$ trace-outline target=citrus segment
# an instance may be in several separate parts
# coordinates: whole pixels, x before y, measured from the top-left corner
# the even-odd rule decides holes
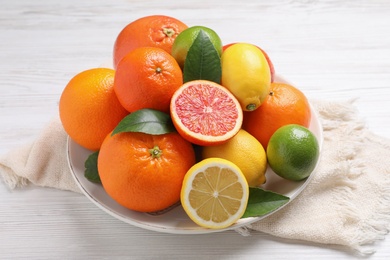
[[[215,229],[225,228],[236,222],[244,213],[247,205],[249,194],[249,189],[245,177],[237,166],[231,162],[227,160],[219,158],[208,158],[196,164],[190,168],[184,178],[181,193],[181,202],[183,207],[187,214],[194,222],[203,227]]]
[[[242,124],[243,114],[240,105],[236,99],[227,89],[216,83],[204,80],[198,80],[185,83],[174,93],[171,100],[170,109],[172,120],[178,132],[186,139],[194,144],[205,145],[219,144],[225,142],[236,134],[240,129]]]

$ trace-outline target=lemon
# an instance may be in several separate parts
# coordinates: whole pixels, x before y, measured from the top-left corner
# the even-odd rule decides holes
[[[319,156],[319,145],[317,139],[311,131],[305,127],[294,124],[290,124],[281,127],[271,137],[267,147],[267,152],[268,162],[272,170],[277,174],[283,178],[296,181],[302,180],[308,177],[314,169],[317,163]]]
[[[265,173],[267,169],[267,159],[265,150],[259,141],[245,130],[241,129],[237,134],[226,142],[220,145],[208,146],[204,147],[202,151],[202,157],[205,158],[216,157],[226,159],[237,165],[245,176],[249,186],[253,187],[258,186],[264,183],[266,179]]]
[[[266,58],[261,50],[257,46],[246,43],[236,43],[228,48],[224,51],[221,58],[222,74],[222,85],[230,90],[240,102],[241,106],[244,111],[252,111],[258,108],[263,102],[269,93],[271,81],[271,75],[269,66]]]
[[[184,68],[184,64],[188,51],[201,30],[207,34],[211,42],[217,51],[220,57],[222,53],[222,42],[220,38],[217,33],[213,30],[207,27],[203,26],[193,26],[188,28],[183,31],[176,37],[171,50],[171,54],[176,60],[182,69]]]
[[[246,180],[240,169],[234,164],[227,160],[219,158],[208,158],[197,163],[189,169],[184,178],[181,193],[181,203],[183,208],[189,217],[197,224],[205,228],[218,229],[229,227],[242,217],[246,209],[249,195],[249,188]]]

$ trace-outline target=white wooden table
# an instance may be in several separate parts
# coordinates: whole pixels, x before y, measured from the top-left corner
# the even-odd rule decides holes
[[[310,98],[337,100],[357,99],[356,104],[372,131],[390,138],[390,5],[390,1],[321,1],[317,0],[275,1],[212,1],[194,0],[190,1],[122,0],[113,1],[101,0],[16,0],[10,1],[0,0],[0,154],[5,153],[11,149],[34,139],[45,124],[58,113],[58,101],[61,93],[68,80],[80,71],[98,66],[102,63],[110,60],[115,37],[127,23],[142,16],[154,14],[163,14],[175,17],[190,25],[203,25],[214,29],[221,37],[224,43],[243,41],[255,43],[267,51],[274,63],[277,73],[292,81]],[[0,259],[95,259],[99,258],[112,259],[173,259],[282,259],[286,258],[305,259],[352,259],[357,257],[346,250],[335,247],[280,239],[256,232],[249,237],[244,237],[233,231],[203,235],[175,235],[152,232],[128,225],[106,214],[81,194],[36,187],[10,191],[0,180]],[[369,259],[390,259],[390,237],[376,244],[377,252]]]

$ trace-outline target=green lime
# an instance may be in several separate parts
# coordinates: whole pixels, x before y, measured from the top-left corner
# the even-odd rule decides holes
[[[273,171],[281,177],[290,180],[298,181],[307,178],[315,168],[319,157],[319,145],[317,140],[313,133],[308,129],[302,126],[294,124],[290,124],[279,128],[271,137],[267,147],[267,156],[269,165]]]
[[[222,42],[220,38],[215,31],[209,28],[202,26],[194,26],[188,28],[183,31],[176,37],[172,47],[171,54],[176,60],[182,69],[184,67],[184,63],[189,49],[198,35],[201,30],[209,36],[210,40],[221,57],[222,51]]]

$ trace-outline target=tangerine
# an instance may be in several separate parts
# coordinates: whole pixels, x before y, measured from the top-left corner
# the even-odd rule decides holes
[[[71,79],[62,92],[59,103],[59,114],[64,129],[71,138],[77,143],[85,148],[92,150],[98,150],[107,134],[113,130],[116,126],[128,113],[120,104],[114,91],[114,79],[115,71],[107,68],[94,68],[79,73]]]
[[[270,91],[267,97],[261,106],[257,110],[250,112],[244,112],[243,128],[259,140],[263,147],[267,147],[269,140],[275,131],[281,127],[288,124],[298,124],[307,127],[310,125],[311,115],[310,105],[305,95],[298,89],[291,85],[284,83],[271,83]]]
[[[154,15],[150,16],[146,16],[138,19],[130,23],[122,29],[122,30],[118,35],[115,42],[113,51],[114,67],[116,67],[120,60],[129,52],[139,47],[156,47],[161,48],[170,53],[174,41],[181,31],[186,29],[188,26],[179,20],[172,17],[161,15]]]
[[[160,135],[153,135],[135,132],[123,132],[113,135],[108,135],[105,139],[98,154],[98,171],[103,186],[108,195],[121,205],[132,210],[143,212],[153,212],[162,210],[176,203],[180,200],[180,193],[184,176],[188,170],[195,162],[195,155],[192,145],[181,137],[177,132]]]
[[[120,102],[130,113],[140,109],[147,108],[154,109],[169,113],[170,100],[173,94],[183,83],[183,76],[180,67],[174,58],[168,53],[160,48],[150,47],[140,47],[127,54],[119,63],[116,70],[114,86],[115,91]]]
[[[195,144],[203,146],[208,145],[217,145],[225,142],[234,136],[241,128],[243,118],[243,114],[239,101],[227,89],[217,83],[205,80],[194,80],[183,84],[174,94],[171,100],[170,111],[172,120],[178,132],[187,140]]]

